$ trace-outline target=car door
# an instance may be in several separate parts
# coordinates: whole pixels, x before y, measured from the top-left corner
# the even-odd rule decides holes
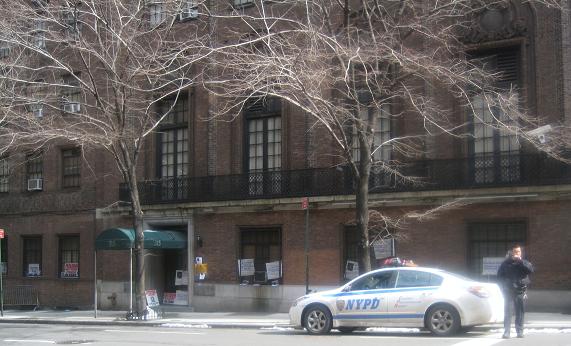
[[[424,313],[429,304],[432,302],[432,298],[442,281],[442,279],[439,275],[425,271],[417,270],[399,270],[396,282],[395,289],[387,296],[388,302],[388,313],[390,317],[391,324],[395,325],[412,326],[423,326]]]
[[[394,287],[396,278],[396,270],[390,270],[371,273],[354,282],[343,291],[337,295],[335,305],[336,303],[337,313],[335,318],[341,326],[374,326],[382,324],[388,319],[387,310],[387,292]]]

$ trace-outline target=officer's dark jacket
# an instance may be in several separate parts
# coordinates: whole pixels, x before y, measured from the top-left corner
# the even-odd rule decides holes
[[[526,260],[515,260],[509,256],[499,267],[497,275],[499,282],[505,293],[524,294],[530,282],[529,276],[534,270],[532,264]]]

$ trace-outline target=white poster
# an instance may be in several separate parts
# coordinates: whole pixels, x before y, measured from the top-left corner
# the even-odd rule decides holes
[[[40,266],[39,264],[35,264],[31,263],[32,264],[28,264],[28,271],[27,276],[39,276],[41,275]]]
[[[175,281],[175,286],[182,285],[188,285],[188,271],[180,270],[176,270]]]
[[[242,260],[238,260],[238,263],[240,276],[251,276],[255,274],[254,259],[240,259]]]
[[[497,272],[501,263],[506,259],[503,257],[484,257],[482,260],[482,275],[497,275]]]
[[[359,274],[359,266],[358,262],[352,261],[347,261],[345,271],[345,278],[350,280],[356,278]]]
[[[188,303],[188,292],[186,291],[180,290],[176,290],[176,296],[174,302],[175,305],[187,305]]]
[[[373,248],[375,256],[376,259],[380,259],[393,256],[393,245],[394,239],[384,239],[377,241],[373,244]]]
[[[272,262],[266,263],[267,278],[267,280],[271,280],[278,279],[281,277],[281,262],[279,261],[276,261]]]
[[[148,290],[145,290],[145,292],[147,304],[148,307],[153,307],[158,306],[160,305],[158,297],[156,290],[152,289]]]

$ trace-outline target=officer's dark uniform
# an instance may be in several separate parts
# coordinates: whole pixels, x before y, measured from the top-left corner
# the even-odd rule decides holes
[[[521,259],[515,259],[510,256],[500,265],[497,275],[504,294],[505,301],[504,330],[505,328],[504,336],[509,337],[510,332],[512,309],[512,305],[515,311],[515,327],[518,337],[523,337],[524,307],[524,298],[526,294],[527,286],[530,283],[529,274],[533,273],[533,266],[529,261]]]

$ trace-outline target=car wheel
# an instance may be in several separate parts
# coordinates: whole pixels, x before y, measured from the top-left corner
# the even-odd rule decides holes
[[[321,334],[327,334],[331,330],[332,324],[332,318],[331,314],[328,309],[323,306],[316,305],[308,308],[304,316],[304,325],[308,333],[316,335]]]
[[[460,318],[458,312],[453,307],[449,305],[440,304],[434,306],[430,308],[426,316],[426,326],[434,335],[443,336],[449,336],[457,333],[460,328]]]
[[[337,329],[340,333],[344,334],[348,334],[353,332],[354,331],[358,329],[355,327],[338,327]]]

